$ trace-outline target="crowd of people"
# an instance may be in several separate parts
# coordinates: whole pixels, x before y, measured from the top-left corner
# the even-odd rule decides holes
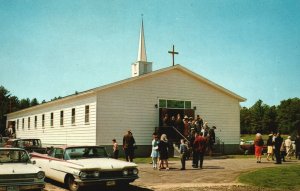
[[[192,117],[188,117],[186,114],[182,119],[180,114],[177,114],[177,117],[173,116],[170,119],[167,113],[162,118],[162,125],[159,130],[158,134],[163,135],[161,134],[166,134],[171,140],[179,145],[182,138],[186,140],[188,145],[192,147],[196,134],[202,133],[203,135],[206,139],[206,147],[208,151],[210,156],[212,155],[213,145],[215,144],[216,140],[215,131],[216,127],[214,126],[210,127],[208,126],[208,122],[204,122],[200,115],[197,115],[195,119]]]
[[[192,117],[184,116],[182,120],[180,114],[178,114],[176,120],[174,116],[169,120],[167,113],[163,118],[163,124],[162,129],[158,132],[153,132],[152,147],[151,154],[153,169],[162,169],[169,170],[169,162],[168,164],[169,152],[171,143],[179,141],[180,143],[178,146],[180,154],[181,164],[182,165],[181,170],[185,170],[186,166],[186,160],[192,157],[193,158],[192,163],[192,168],[203,168],[203,161],[205,153],[212,154],[213,146],[215,142],[215,131],[216,127],[214,126],[210,128],[207,122],[203,123],[203,119],[198,115],[194,120]],[[125,156],[126,161],[133,162],[134,152],[137,147],[135,144],[135,140],[130,130],[129,129],[123,137],[123,142],[122,146]],[[113,150],[113,157],[118,159],[119,155],[119,150],[117,141],[114,139],[112,140]],[[171,137],[172,141],[169,140],[168,137]]]
[[[160,140],[158,134],[154,133],[153,134],[152,147],[152,151],[151,153],[153,169],[160,169],[158,170],[164,169],[169,170],[168,161],[169,152],[168,149],[169,146],[167,136],[166,134],[162,134],[160,138]],[[195,133],[194,138],[192,145],[193,159],[192,167],[194,168],[198,168],[198,166],[201,170],[203,167],[203,161],[207,146],[207,141],[202,132],[198,133]],[[181,142],[179,147],[181,163],[181,170],[185,170],[186,164],[186,159],[189,158],[189,153],[190,147],[186,140],[181,138]]]
[[[269,134],[268,139],[266,143],[267,147],[267,158],[266,156],[267,161],[273,160],[276,160],[275,164],[281,164],[287,160],[287,159],[291,159],[295,152],[295,155],[296,159],[300,160],[300,138],[299,134],[295,140],[294,145],[294,147],[291,138],[291,136],[288,136],[285,140],[282,138],[280,133],[271,133],[273,134]],[[261,163],[262,153],[264,145],[264,142],[261,134],[257,132],[254,143],[255,149],[255,154],[257,163]],[[274,158],[275,155],[275,159]]]

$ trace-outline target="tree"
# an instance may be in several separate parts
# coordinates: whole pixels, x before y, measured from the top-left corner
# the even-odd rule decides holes
[[[31,106],[39,105],[39,103],[37,99],[35,98],[33,98],[30,103],[30,107]]]
[[[241,115],[240,119],[241,133],[243,134],[247,134],[252,133],[251,130],[251,114],[250,110],[246,107],[243,107],[240,112],[240,117]]]
[[[6,121],[6,117],[5,115],[8,111],[8,104],[10,96],[9,91],[2,86],[0,86],[0,133],[2,133],[5,129]]]
[[[258,100],[250,109],[251,115],[251,129],[252,133],[263,133],[264,126],[263,119],[265,111],[267,106],[265,104],[264,105],[262,100]]]
[[[13,96],[12,95],[9,99],[9,106],[8,113],[18,111],[20,108],[20,102],[18,98],[19,97]]]
[[[27,99],[21,99],[20,102],[20,109],[24,109],[30,107],[30,104],[31,102],[29,98],[25,98]]]
[[[280,105],[278,107],[278,112],[279,130],[283,133],[293,133],[297,131],[299,127],[300,115],[300,99],[298,98],[294,98],[290,99],[281,101]]]
[[[273,132],[277,132],[278,130],[277,114],[277,110],[276,106],[270,106],[272,107],[267,106],[265,112],[263,119],[264,127],[264,132],[269,133]]]

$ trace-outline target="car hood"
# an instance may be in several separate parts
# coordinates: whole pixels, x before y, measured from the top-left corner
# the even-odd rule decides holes
[[[0,174],[27,174],[36,173],[40,171],[41,171],[41,169],[34,165],[29,163],[4,163],[0,164]]]
[[[78,165],[82,168],[84,169],[86,168],[107,169],[120,169],[127,168],[136,167],[138,166],[134,163],[127,162],[119,160],[107,158],[94,158],[90,159],[85,159],[71,160],[67,160],[70,162]]]

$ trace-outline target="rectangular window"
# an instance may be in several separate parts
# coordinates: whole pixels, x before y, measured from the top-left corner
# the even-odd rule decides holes
[[[159,99],[159,108],[166,108],[183,109],[191,109],[191,101],[174,100],[171,100]]]
[[[28,129],[30,129],[30,117],[28,117]]]
[[[34,127],[37,128],[37,116],[35,116],[34,123]]]
[[[184,108],[184,101],[172,100],[167,100],[167,108]]]
[[[24,118],[22,118],[22,130],[24,130]]]
[[[191,101],[185,101],[185,109],[191,109]]]
[[[17,119],[17,130],[19,130],[19,119]]]
[[[64,122],[64,111],[60,111],[60,126],[63,126]]]
[[[164,100],[160,99],[159,102],[159,107],[162,108],[166,108],[166,100]]]
[[[85,108],[85,123],[89,123],[89,105],[86,105]]]
[[[46,126],[45,125],[45,114],[43,114],[42,117],[42,127]]]
[[[72,112],[71,121],[72,124],[75,124],[75,108],[72,108]]]
[[[54,115],[52,112],[50,115],[50,126],[53,127],[53,123]]]

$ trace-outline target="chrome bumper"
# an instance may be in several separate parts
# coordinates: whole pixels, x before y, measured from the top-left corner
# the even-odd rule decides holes
[[[79,179],[75,179],[76,182],[81,186],[86,186],[100,184],[106,184],[108,182],[113,181],[117,183],[115,184],[124,183],[129,183],[134,181],[140,177],[137,174],[136,176],[124,177],[109,178],[93,179],[89,180],[87,179],[83,180]]]

